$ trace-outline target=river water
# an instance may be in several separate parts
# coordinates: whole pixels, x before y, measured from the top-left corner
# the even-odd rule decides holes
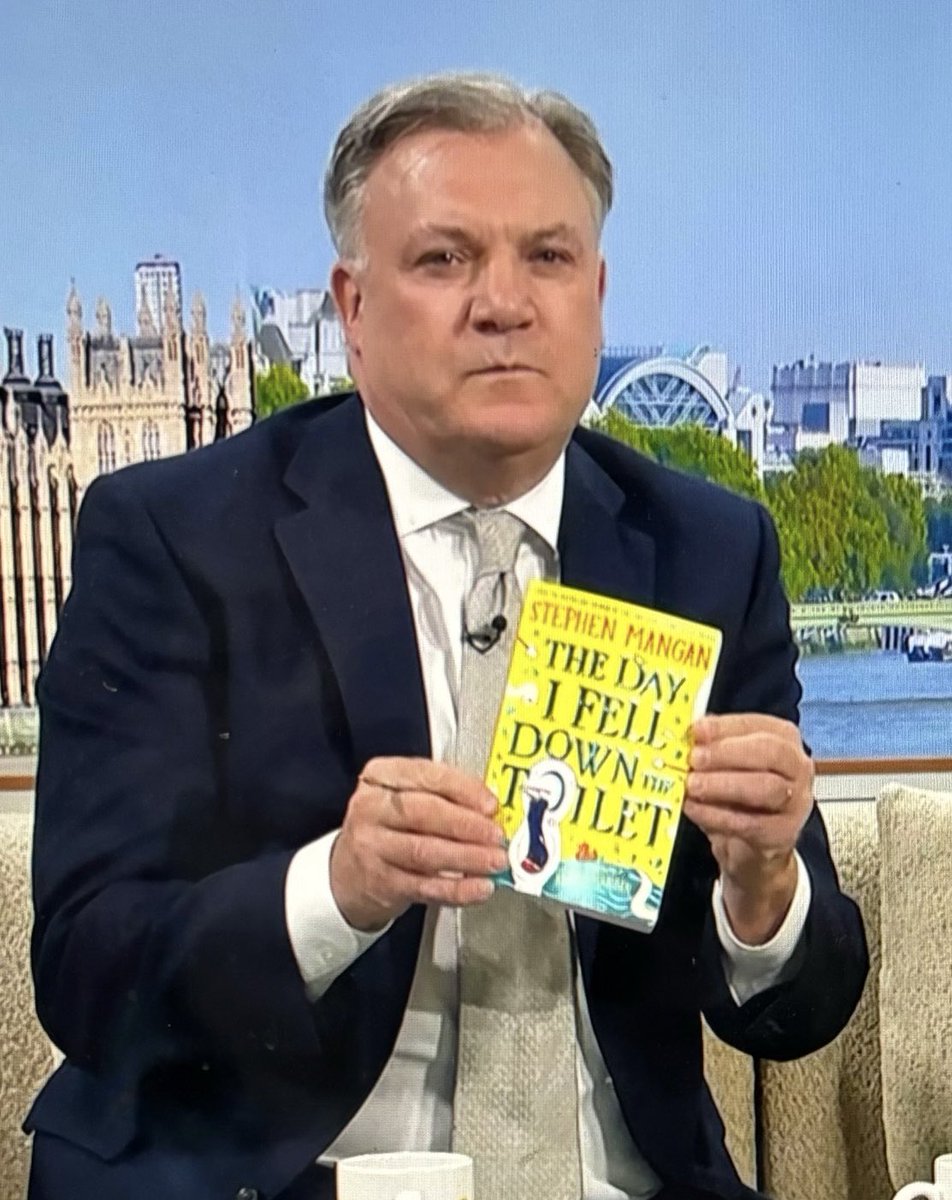
[[[952,756],[952,663],[909,663],[901,653],[859,652],[803,657],[797,669],[804,689],[801,711],[802,734],[817,758],[857,758],[923,756]]]

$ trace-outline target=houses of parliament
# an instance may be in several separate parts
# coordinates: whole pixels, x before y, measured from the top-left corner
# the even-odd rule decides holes
[[[98,300],[91,329],[86,327],[81,300],[73,286],[67,300],[66,387],[57,378],[51,334],[39,336],[35,375],[28,373],[21,330],[6,329],[7,361],[0,387],[0,708],[34,705],[35,680],[47,654],[71,580],[72,534],[83,493],[95,477],[126,465],[181,453],[238,432],[253,421],[253,351],[240,298],[232,306],[230,339],[216,343],[209,339],[204,300],[196,295],[185,329],[177,296],[171,289],[164,293],[161,313],[153,312],[145,286],[138,296],[137,332],[130,336],[115,333],[110,308],[104,299]]]

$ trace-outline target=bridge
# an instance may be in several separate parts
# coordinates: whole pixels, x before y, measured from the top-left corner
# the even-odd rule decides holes
[[[952,597],[917,599],[838,601],[792,604],[791,609],[791,627],[797,629],[849,625],[859,628],[902,626],[925,630],[952,629]]]

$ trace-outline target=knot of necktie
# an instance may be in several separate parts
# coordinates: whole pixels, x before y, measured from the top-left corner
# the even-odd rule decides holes
[[[484,510],[469,509],[463,514],[473,531],[478,551],[477,577],[489,574],[499,574],[513,570],[519,546],[526,528],[522,521],[511,513],[502,509]]]
[[[483,653],[497,644],[501,632],[509,622],[517,618],[520,599],[519,589],[514,570],[515,560],[525,527],[518,518],[502,510],[467,510],[464,516],[474,535],[477,551],[477,563],[475,577],[463,603],[463,621],[464,637],[471,647]]]

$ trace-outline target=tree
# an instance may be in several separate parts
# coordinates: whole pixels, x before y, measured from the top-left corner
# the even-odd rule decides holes
[[[697,425],[681,425],[670,427],[651,427],[639,425],[612,409],[592,426],[663,464],[712,481],[742,494],[761,500],[764,494],[751,460],[720,434]]]
[[[776,523],[782,548],[784,581],[792,600],[816,589],[854,598],[880,586],[901,591],[913,588],[917,568],[925,553],[925,511],[918,488],[910,481],[861,466],[855,451],[842,446],[831,446],[819,451],[804,451],[798,456],[793,472],[772,478],[767,489],[767,502]]]
[[[897,475],[885,475],[871,471],[869,483],[874,500],[878,502],[886,520],[889,547],[880,586],[887,589],[910,590],[912,584],[924,581],[926,574],[926,557],[928,548],[926,511],[920,488],[913,480]]]
[[[793,472],[769,478],[766,490],[757,478],[750,460],[720,435],[696,425],[661,428],[639,426],[614,411],[601,418],[595,427],[662,463],[705,478],[766,503],[776,524],[781,547],[783,578],[788,595],[795,601],[816,590],[853,597],[877,588],[911,591],[922,571],[926,553],[926,511],[918,488],[912,481],[861,466],[854,450],[839,446],[799,454]],[[930,509],[933,530],[942,528],[943,509]]]
[[[947,494],[940,499],[930,498],[926,503],[926,514],[928,529],[928,546],[931,551],[940,551],[944,545],[952,546],[952,494]]]
[[[262,419],[281,409],[308,398],[309,388],[289,364],[279,363],[271,366],[267,373],[255,375],[255,411],[257,419]]]

